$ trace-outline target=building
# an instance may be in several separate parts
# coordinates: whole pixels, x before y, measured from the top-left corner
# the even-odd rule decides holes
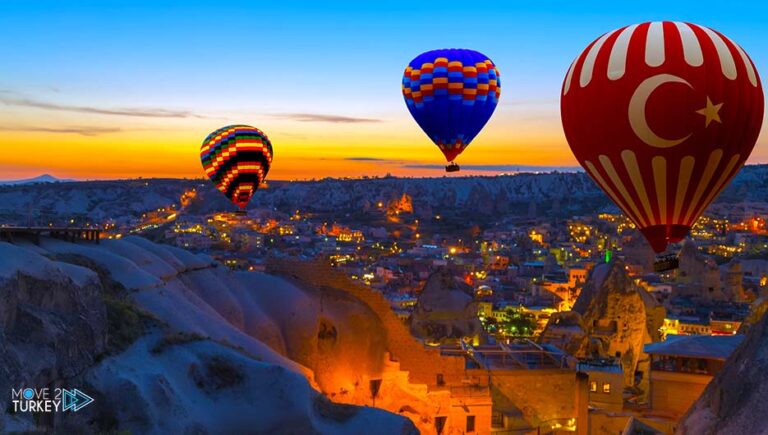
[[[710,335],[712,332],[709,319],[694,315],[679,315],[669,314],[663,319],[662,333],[662,337],[667,337],[673,335]]]
[[[572,267],[568,269],[568,287],[575,287],[584,284],[587,278],[588,272],[587,268],[583,267]]]
[[[489,301],[481,301],[477,302],[478,310],[477,314],[479,318],[488,318],[494,316],[493,303]]]
[[[717,336],[700,335],[696,336],[669,336],[666,341],[644,345],[644,351],[651,356],[650,383],[650,404],[654,413],[675,419],[681,417],[699,397],[706,386],[723,367],[724,362],[743,340],[744,335],[729,335]]]
[[[623,397],[624,375],[623,369],[619,361],[611,359],[593,359],[578,362],[577,369],[581,372],[586,373],[589,377],[589,402],[591,406],[610,411],[621,411],[623,407]]]
[[[540,278],[543,274],[545,265],[543,261],[528,261],[521,264],[520,271],[520,275],[526,277]]]
[[[710,329],[712,335],[735,335],[743,323],[741,319],[737,319],[733,317],[716,318],[713,314],[710,319]]]
[[[560,433],[573,432],[581,434],[587,434],[588,408],[587,377],[576,371],[576,361],[553,346],[541,345],[524,339],[505,344],[474,346],[465,345],[441,347],[441,355],[464,357],[466,362],[466,376],[471,379],[487,379],[479,384],[490,384],[492,402],[491,433]]]

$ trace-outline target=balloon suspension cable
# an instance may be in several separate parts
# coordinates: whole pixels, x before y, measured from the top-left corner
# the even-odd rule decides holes
[[[445,171],[448,172],[458,172],[460,169],[459,165],[454,162],[450,162],[445,168]]]

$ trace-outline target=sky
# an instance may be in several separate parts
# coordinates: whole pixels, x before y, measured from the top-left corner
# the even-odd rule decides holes
[[[498,67],[502,80],[501,101],[489,123],[459,159],[463,174],[492,174],[523,169],[545,170],[578,166],[563,135],[559,112],[559,92],[569,64],[591,41],[608,31],[628,24],[657,20],[688,21],[717,29],[742,46],[765,77],[768,72],[768,6],[763,2],[652,1],[636,2],[513,2],[416,2],[192,1],[71,1],[1,0],[0,5],[0,157],[0,179],[26,178],[46,173],[62,178],[203,177],[199,159],[200,144],[209,131],[238,122],[258,127],[270,137],[275,155],[269,179],[299,179],[390,174],[402,176],[444,176],[444,158],[411,118],[399,89],[404,68],[413,57],[430,49],[450,47],[472,48],[488,55]],[[768,121],[764,121],[761,135],[749,163],[768,163]]]

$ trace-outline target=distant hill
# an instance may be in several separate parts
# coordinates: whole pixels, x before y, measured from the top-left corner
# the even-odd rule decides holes
[[[249,209],[267,209],[288,213],[297,211],[326,214],[332,219],[353,218],[407,194],[411,198],[415,215],[424,219],[437,215],[462,219],[496,220],[508,217],[556,217],[561,218],[618,210],[610,200],[584,172],[574,173],[553,172],[492,176],[456,176],[436,178],[402,178],[394,177],[351,179],[324,179],[308,181],[291,181],[269,180],[268,187],[259,190],[248,205]],[[217,211],[233,211],[237,209],[209,181],[200,179],[141,179],[86,181],[74,183],[47,182],[40,177],[11,185],[0,182],[0,223],[28,222],[30,218],[42,222],[84,217],[96,222],[140,216],[147,211],[178,204],[180,195],[186,190],[195,189],[198,195],[185,213],[202,216]],[[751,165],[744,167],[711,207],[710,211],[726,212],[735,206],[748,208],[768,203],[768,165]]]
[[[0,185],[23,185],[45,183],[70,182],[76,180],[68,179],[60,179],[48,174],[44,174],[39,176],[31,178],[26,179],[10,180],[0,180]]]

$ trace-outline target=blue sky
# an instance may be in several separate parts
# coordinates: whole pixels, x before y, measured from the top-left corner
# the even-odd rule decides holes
[[[403,131],[410,141],[419,141],[420,130],[410,121],[399,90],[403,67],[420,52],[440,47],[469,47],[489,55],[499,67],[503,83],[501,105],[488,127],[490,138],[519,134],[527,141],[539,132],[548,136],[543,147],[550,156],[541,161],[516,159],[521,148],[510,148],[509,163],[566,165],[573,163],[559,126],[559,91],[565,72],[573,58],[600,34],[631,23],[654,20],[680,20],[706,25],[727,35],[748,51],[760,72],[768,71],[768,6],[759,2],[558,2],[330,2],[124,1],[1,1],[0,8],[0,96],[48,105],[14,106],[0,103],[0,130],[16,124],[57,123],[68,126],[98,128],[90,132],[133,131],[139,141],[153,134],[161,145],[167,133],[169,146],[183,147],[188,139],[183,130],[195,138],[228,122],[254,118],[265,131],[274,131],[293,155],[309,152],[308,142],[315,138],[325,145],[337,141],[334,131],[361,142],[377,136],[371,156],[385,148],[393,130]],[[315,114],[383,120],[388,125],[367,130],[348,125],[333,131],[339,125],[318,126],[325,121],[284,123],[294,114]],[[60,107],[147,108],[187,114],[184,119],[73,113]],[[752,161],[768,162],[768,147],[764,133]],[[78,145],[69,137],[66,146]],[[478,164],[499,162],[476,160]]]

